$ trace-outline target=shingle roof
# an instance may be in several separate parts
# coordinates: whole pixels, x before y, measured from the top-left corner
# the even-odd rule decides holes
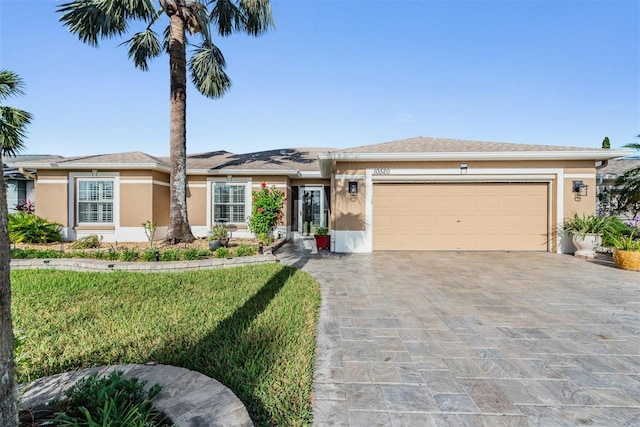
[[[339,153],[418,153],[441,152],[505,152],[512,151],[516,152],[533,151],[593,151],[593,148],[560,146],[506,143],[475,141],[442,138],[420,137],[412,138],[377,144],[361,146],[337,151]]]
[[[204,169],[223,170],[227,169],[236,170],[284,170],[315,171],[319,171],[318,154],[334,150],[331,148],[322,148],[315,147],[311,148],[292,148],[272,150],[242,154],[236,154],[223,151],[195,154],[187,156],[187,169]],[[168,162],[168,158],[163,158],[164,161]]]
[[[615,159],[609,160],[607,166],[597,171],[597,175],[608,175],[614,177],[621,175],[627,171],[634,168],[640,168],[640,158],[622,158],[620,159]]]
[[[159,158],[138,151],[131,152],[83,156],[60,158],[46,158],[27,161],[21,161],[18,163],[24,163],[34,167],[40,164],[57,164],[61,167],[77,165],[94,164],[98,165],[102,164],[106,165],[119,164],[157,164],[161,166],[169,167]]]

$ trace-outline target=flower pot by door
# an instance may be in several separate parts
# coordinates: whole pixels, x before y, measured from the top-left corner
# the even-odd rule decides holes
[[[578,250],[574,253],[574,256],[583,258],[587,258],[591,259],[596,257],[595,249],[601,245],[601,236],[592,234],[587,234],[583,236],[577,236],[574,234],[572,238],[573,243]]]
[[[330,236],[328,235],[314,235],[316,242],[317,247],[318,249],[322,249],[329,250],[330,248]]]
[[[623,269],[627,270],[640,271],[640,252],[634,251],[627,251],[618,249],[614,249],[613,254],[613,259],[617,267]]]

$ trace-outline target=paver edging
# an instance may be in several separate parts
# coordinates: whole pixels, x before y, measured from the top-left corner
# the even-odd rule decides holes
[[[253,424],[244,405],[233,392],[216,380],[194,371],[179,367],[159,364],[129,364],[98,367],[64,373],[39,379],[30,383],[18,385],[19,407],[34,407],[45,404],[62,395],[79,380],[94,373],[103,376],[115,371],[122,371],[125,378],[137,378],[141,381],[146,381],[145,389],[159,383],[163,389],[154,401],[154,407],[168,416],[176,426],[197,426],[201,427],[216,426],[249,427]]]

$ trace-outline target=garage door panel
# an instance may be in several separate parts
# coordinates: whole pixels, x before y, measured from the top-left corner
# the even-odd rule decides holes
[[[373,244],[375,250],[547,250],[548,209],[547,184],[530,184],[498,183],[493,184],[469,183],[465,184],[374,184],[373,205]]]

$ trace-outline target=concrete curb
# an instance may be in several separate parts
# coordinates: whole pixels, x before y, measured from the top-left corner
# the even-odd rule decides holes
[[[142,381],[147,381],[145,389],[159,383],[162,387],[162,391],[154,401],[155,407],[164,413],[179,427],[212,427],[216,426],[247,427],[254,426],[244,405],[233,392],[216,380],[194,371],[179,367],[157,364],[149,365],[129,364],[92,368],[64,373],[39,379],[30,383],[19,385],[17,389],[19,400],[19,407],[33,407],[45,404],[62,395],[79,380],[94,373],[104,376],[114,371],[122,371],[125,378],[137,378]]]

